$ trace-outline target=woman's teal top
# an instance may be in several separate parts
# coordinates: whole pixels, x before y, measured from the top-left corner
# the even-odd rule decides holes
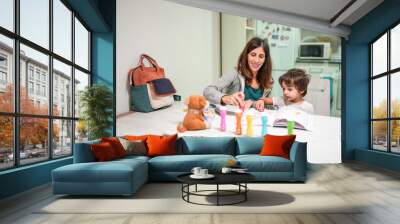
[[[255,89],[248,85],[245,85],[244,91],[245,99],[245,100],[249,100],[256,101],[260,99],[263,95],[263,89],[261,88]]]

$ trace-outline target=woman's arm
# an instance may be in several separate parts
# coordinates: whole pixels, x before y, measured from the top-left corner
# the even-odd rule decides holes
[[[206,99],[212,103],[217,104],[221,104],[222,100],[222,97],[227,96],[227,94],[223,93],[223,90],[227,88],[232,85],[233,81],[237,78],[237,74],[233,72],[225,74],[216,81],[213,83],[209,85],[204,89],[203,94],[206,98]]]

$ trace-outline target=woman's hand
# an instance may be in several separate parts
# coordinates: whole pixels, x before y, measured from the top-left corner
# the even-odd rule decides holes
[[[257,100],[255,103],[255,108],[259,111],[261,112],[264,111],[265,107],[264,102],[264,100],[260,99],[261,100]]]
[[[242,92],[236,92],[236,93],[229,95],[223,96],[221,100],[223,103],[232,105],[239,106],[241,109],[244,105],[244,93]]]

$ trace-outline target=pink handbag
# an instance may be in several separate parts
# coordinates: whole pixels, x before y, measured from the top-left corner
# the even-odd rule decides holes
[[[165,77],[164,69],[159,66],[155,60],[151,57],[145,54],[140,55],[139,65],[135,68],[134,68],[129,71],[130,83],[133,86],[137,86],[145,84],[153,80],[159,79]],[[151,66],[146,68],[143,62],[144,58],[145,59],[149,62]]]

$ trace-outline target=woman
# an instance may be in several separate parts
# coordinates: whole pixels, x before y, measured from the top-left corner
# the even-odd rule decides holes
[[[271,73],[272,73],[272,65],[268,42],[260,38],[253,37],[246,45],[239,57],[236,69],[230,73],[224,75],[214,83],[205,88],[203,94],[211,103],[224,105],[227,104],[248,108],[252,106],[260,111],[264,110],[264,102],[262,98],[269,96],[272,89],[273,81]]]

